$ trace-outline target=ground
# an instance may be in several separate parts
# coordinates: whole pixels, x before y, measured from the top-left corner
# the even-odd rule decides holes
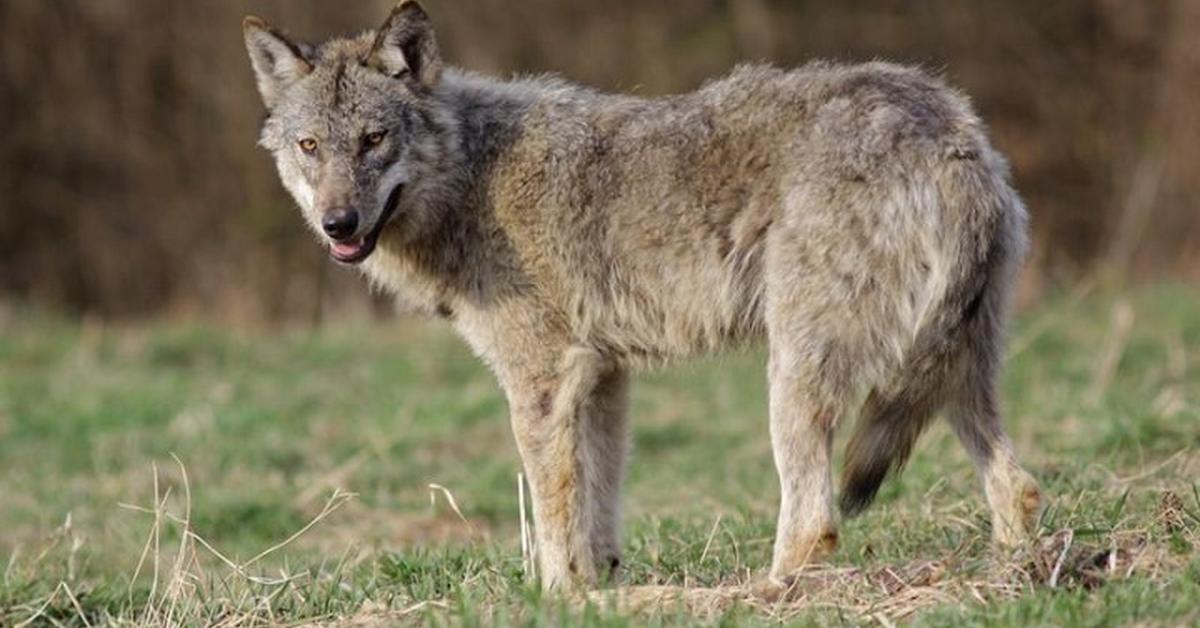
[[[1200,291],[1183,285],[1114,290],[1088,284],[1022,312],[1012,333],[1002,398],[1016,446],[1047,495],[1038,542],[1012,553],[992,551],[985,505],[969,463],[944,424],[925,435],[903,476],[888,481],[874,507],[842,528],[841,547],[829,562],[803,575],[788,595],[769,597],[757,586],[768,566],[777,488],[768,442],[762,353],[753,351],[640,376],[633,391],[634,460],[627,484],[625,571],[619,586],[583,599],[543,597],[527,576],[522,549],[518,463],[501,396],[485,370],[443,325],[434,322],[330,323],[318,330],[225,330],[210,324],[161,323],[109,326],[8,308],[0,321],[0,626],[133,624],[241,625],[325,623],[601,624],[912,623],[932,625],[1198,624],[1200,612]]]

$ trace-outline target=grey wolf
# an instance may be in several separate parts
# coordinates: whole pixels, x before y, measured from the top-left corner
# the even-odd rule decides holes
[[[1037,484],[1019,464],[1001,423],[996,388],[1009,293],[1026,247],[1026,210],[1009,181],[1007,166],[963,95],[919,70],[879,62],[856,65],[814,63],[792,70],[749,64],[688,94],[651,98],[602,93],[554,78],[495,79],[444,66],[430,18],[419,4],[405,0],[376,31],[314,45],[295,42],[254,16],[244,22],[245,40],[267,114],[260,138],[309,225],[339,262],[358,265],[371,282],[448,321],[492,370],[508,399],[515,438],[531,488],[542,581],[547,588],[596,583],[620,565],[619,493],[628,445],[627,408],[631,370],[764,340],[769,350],[769,430],[782,492],[770,576],[777,582],[835,549],[838,532],[830,454],[833,430],[856,413],[839,498],[841,512],[851,516],[869,504],[885,476],[901,468],[930,417],[942,410],[977,467],[992,515],[992,535],[1004,545],[1029,537],[1040,500]]]

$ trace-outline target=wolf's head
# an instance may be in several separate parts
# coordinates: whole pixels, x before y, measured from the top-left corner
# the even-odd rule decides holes
[[[244,20],[245,40],[260,92],[268,112],[259,143],[273,153],[281,179],[300,206],[309,226],[329,242],[332,258],[344,263],[357,263],[370,256],[385,229],[391,237],[416,237],[435,218],[421,196],[429,194],[445,164],[455,124],[437,105],[434,93],[440,79],[442,66],[430,20],[424,10],[413,0],[402,0],[378,31],[350,39],[335,39],[316,47],[291,41],[255,16]]]

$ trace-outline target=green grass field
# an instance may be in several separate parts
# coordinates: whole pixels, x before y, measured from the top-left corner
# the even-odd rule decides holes
[[[873,509],[843,526],[841,548],[829,564],[812,568],[787,597],[771,600],[753,593],[768,564],[777,489],[768,440],[762,354],[733,355],[638,377],[634,390],[635,451],[627,485],[625,565],[620,589],[584,600],[543,597],[524,572],[516,480],[519,466],[502,396],[471,353],[442,325],[407,320],[381,325],[346,323],[315,331],[268,332],[173,324],[112,328],[11,311],[0,326],[0,626],[136,624],[237,625],[328,623],[596,624],[915,623],[925,625],[1197,625],[1200,615],[1200,291],[1164,286],[1126,293],[1077,291],[1022,314],[1012,334],[1003,394],[1010,433],[1048,498],[1038,543],[1011,554],[992,553],[985,506],[970,465],[947,428],[938,423],[922,441],[906,473],[888,482]]]

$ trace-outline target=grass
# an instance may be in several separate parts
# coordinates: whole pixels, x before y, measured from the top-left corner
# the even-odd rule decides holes
[[[771,599],[755,588],[769,561],[777,487],[770,455],[761,353],[738,354],[639,377],[634,390],[635,455],[628,479],[623,589],[580,600],[543,597],[525,575],[520,544],[516,459],[503,400],[486,371],[444,326],[407,320],[366,328],[360,324],[333,325],[318,331],[232,331],[188,323],[113,327],[17,312],[0,323],[0,626],[137,624],[236,625],[327,623],[545,624],[827,624],[1012,625],[1197,624],[1200,612],[1200,292],[1184,286],[1158,286],[1127,293],[1064,295],[1019,317],[1002,392],[1012,436],[1048,498],[1038,542],[1012,554],[995,554],[989,547],[986,509],[968,461],[944,425],[930,430],[903,476],[888,482],[872,510],[843,526],[840,550],[829,564],[812,568],[789,595]]]

